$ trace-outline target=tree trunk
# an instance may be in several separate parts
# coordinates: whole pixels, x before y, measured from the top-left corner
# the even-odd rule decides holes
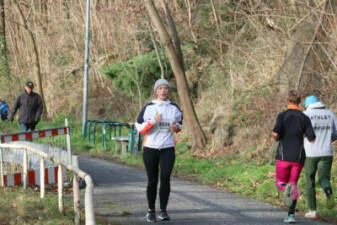
[[[66,18],[69,19],[70,19],[70,11],[68,3],[68,0],[62,0],[62,4],[63,8],[66,13]]]
[[[222,67],[224,67],[223,50],[222,42],[221,40],[222,36],[220,26],[218,19],[218,16],[216,10],[215,5],[213,0],[210,0],[210,1],[212,8],[214,18],[216,25],[216,27],[218,35],[219,51],[220,65],[221,63]]]
[[[40,8],[41,14],[41,20],[42,28],[45,34],[46,32],[47,34],[48,24],[48,8],[47,4],[48,0],[41,0],[41,6],[40,4],[41,10]]]
[[[5,19],[5,13],[4,0],[0,0],[0,74],[1,78],[3,78],[7,77],[9,81],[11,77],[10,75],[10,71],[8,59],[8,52],[6,38],[6,34],[5,30],[6,26]]]
[[[193,31],[192,24],[192,12],[190,0],[185,0],[185,4],[188,12],[188,21],[189,27],[193,41],[196,45],[198,42],[196,36]]]
[[[161,59],[159,50],[157,44],[155,37],[154,30],[151,24],[150,19],[151,18],[147,17],[148,26],[150,31],[151,40],[154,46],[155,51],[158,63],[160,67],[161,71],[161,78],[164,78],[164,69],[162,64],[162,60]]]
[[[309,54],[314,44],[316,38],[320,29],[323,18],[324,12],[323,10],[320,14],[319,19],[316,25],[314,30],[313,35],[305,52],[301,61],[300,67],[298,75],[297,83],[296,87],[297,91],[300,87],[303,73],[303,71],[304,67]],[[325,3],[326,6],[328,4],[328,0],[326,0]],[[326,7],[327,6],[323,7],[326,8]]]
[[[28,36],[31,48],[33,65],[35,79],[38,94],[39,93],[40,94],[43,101],[44,110],[43,111],[43,118],[47,119],[47,109],[44,96],[42,85],[42,79],[40,65],[39,59],[39,55],[35,39],[33,33],[29,28],[22,11],[17,0],[14,0],[14,5],[18,13],[20,22],[25,29],[27,30],[28,34]]]
[[[185,72],[185,68],[182,51],[181,48],[180,40],[178,35],[174,21],[172,17],[167,3],[166,0],[162,0],[163,7],[165,11],[169,25],[170,30],[173,42],[176,52],[176,54],[178,58],[183,71]]]
[[[202,149],[206,143],[206,139],[205,135],[202,130],[194,109],[189,93],[189,90],[186,78],[184,69],[181,63],[182,62],[177,53],[176,48],[172,43],[169,37],[168,33],[163,24],[160,18],[157,10],[152,0],[145,0],[145,4],[150,17],[153,24],[156,28],[159,34],[160,39],[168,54],[168,58],[170,62],[173,71],[176,78],[177,84],[178,94],[181,101],[183,110],[185,115],[185,120],[192,136],[192,147],[194,150],[198,149]]]
[[[303,22],[296,30],[291,38],[287,47],[287,54],[278,74],[279,84],[279,94],[282,96],[286,96],[288,90],[297,88],[303,95],[313,94],[318,96],[324,101],[328,102],[325,96],[330,95],[326,85],[334,86],[334,83],[329,83],[328,74],[329,70],[335,66],[334,62],[331,59],[335,56],[327,51],[327,49],[333,47],[328,44],[331,43],[336,43],[331,34],[335,28],[333,24],[335,12],[337,8],[337,4],[336,1],[325,0],[320,2],[312,12],[313,16],[312,20],[316,23],[307,23]]]

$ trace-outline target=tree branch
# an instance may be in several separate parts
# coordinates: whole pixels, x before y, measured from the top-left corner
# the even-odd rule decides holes
[[[301,61],[300,68],[299,70],[297,82],[296,89],[299,90],[299,87],[301,82],[304,66],[311,49],[315,40],[322,23],[323,18],[324,14],[324,12],[326,11],[322,10],[320,14],[320,16],[315,28],[313,35],[309,44]],[[328,4],[329,1],[327,0],[325,0],[325,5],[324,9],[325,9]]]

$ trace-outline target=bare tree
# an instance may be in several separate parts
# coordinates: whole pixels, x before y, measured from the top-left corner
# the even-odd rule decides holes
[[[182,57],[176,50],[180,48],[180,44],[175,46],[172,42],[164,25],[152,0],[145,0],[145,4],[150,17],[153,24],[159,33],[160,39],[167,52],[170,63],[173,71],[176,78],[177,84],[178,94],[181,101],[183,110],[185,115],[185,119],[190,132],[192,136],[192,149],[201,149],[205,146],[206,142],[206,138],[201,128],[199,121],[197,117],[190,97],[189,90],[185,74]],[[165,6],[167,16],[172,18],[169,12]],[[171,25],[171,29],[175,25],[170,23]]]
[[[70,11],[68,3],[68,0],[62,0],[62,5],[64,10],[66,14],[66,18],[69,19],[70,19]]]
[[[303,56],[299,69],[298,77],[297,81],[296,88],[299,89],[301,82],[302,77],[303,75],[303,71],[306,61],[314,43],[320,29],[323,19],[324,14],[324,10],[323,10],[320,14],[318,21],[315,27],[313,35],[306,50],[305,49],[305,53]],[[328,0],[326,0],[324,4],[324,9],[328,7]]]
[[[46,34],[47,31],[48,25],[48,6],[47,4],[48,0],[41,0],[40,10],[41,12],[41,22],[43,30]]]
[[[6,34],[5,30],[6,26],[5,19],[5,13],[4,0],[0,0],[0,76],[4,77],[6,76],[9,80],[10,78],[10,71],[8,59],[8,52],[6,38]]]
[[[44,96],[42,85],[42,80],[41,69],[39,59],[39,55],[35,39],[32,31],[29,27],[24,15],[21,9],[17,0],[15,0],[14,3],[15,9],[16,9],[19,16],[20,23],[21,23],[23,27],[27,30],[31,48],[32,57],[33,65],[35,80],[37,84],[37,92],[40,94],[43,101],[44,106],[43,115],[44,118],[47,118],[47,109]]]
[[[154,46],[155,51],[158,63],[160,67],[161,71],[161,78],[164,78],[164,69],[162,63],[161,56],[160,58],[160,53],[158,47],[157,42],[155,38],[154,30],[151,24],[150,19],[151,18],[147,17],[148,27],[150,31],[151,40]]]
[[[214,18],[215,22],[218,35],[219,49],[220,64],[223,66],[224,62],[223,57],[223,50],[222,43],[221,39],[222,35],[219,22],[218,17],[216,10],[215,5],[213,0],[210,0],[210,5],[211,3]]]
[[[162,4],[166,14],[168,22],[169,22],[169,27],[172,39],[176,54],[179,60],[180,65],[185,72],[185,67],[182,53],[180,41],[176,27],[174,21],[167,3],[166,0],[161,0]]]
[[[190,0],[185,0],[185,4],[188,12],[188,18],[189,30],[190,28],[191,35],[195,44],[199,43],[198,42],[198,41],[195,34],[194,33],[192,26],[192,13],[191,4]]]

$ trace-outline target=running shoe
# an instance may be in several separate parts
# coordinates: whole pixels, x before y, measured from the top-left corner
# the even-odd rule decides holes
[[[286,223],[295,223],[295,218],[294,214],[291,214],[286,217],[285,218],[283,222]]]
[[[146,215],[146,221],[149,222],[156,222],[156,215],[155,211],[148,210],[148,211]]]
[[[312,210],[308,212],[305,214],[306,219],[307,218],[314,219],[317,219],[318,218],[316,210]]]
[[[294,189],[294,188],[293,184],[289,183],[288,183],[285,188],[283,198],[283,202],[286,207],[290,207],[290,206],[292,203],[292,197]]]
[[[158,216],[158,220],[159,219],[162,221],[166,221],[170,220],[170,218],[167,213],[166,211],[161,211]]]
[[[325,188],[324,190],[326,194],[327,199],[326,200],[326,206],[328,209],[332,209],[335,205],[334,195],[333,197],[332,189],[329,187]]]

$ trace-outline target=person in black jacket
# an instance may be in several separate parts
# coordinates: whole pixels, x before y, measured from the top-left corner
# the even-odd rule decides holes
[[[288,95],[287,102],[288,109],[278,114],[275,126],[272,133],[274,139],[279,142],[278,144],[276,156],[276,185],[278,189],[284,191],[283,201],[285,206],[289,207],[288,214],[284,220],[284,223],[295,223],[295,211],[298,195],[298,190],[297,185],[300,175],[306,157],[303,143],[305,135],[312,144],[315,140],[316,136],[309,118],[300,110],[299,105],[301,101],[300,94],[295,90],[291,90]]]
[[[35,127],[40,120],[43,109],[43,105],[42,98],[37,93],[33,92],[34,86],[33,82],[29,81],[25,84],[24,89],[26,90],[18,96],[13,106],[12,111],[9,118],[10,121],[13,121],[15,115],[17,110],[20,109],[19,112],[19,123],[22,131],[31,131],[35,129]]]

